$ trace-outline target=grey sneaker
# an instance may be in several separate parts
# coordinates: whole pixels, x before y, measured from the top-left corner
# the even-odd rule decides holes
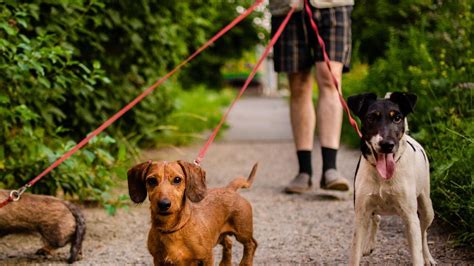
[[[322,189],[331,190],[344,191],[348,191],[349,189],[349,184],[348,180],[341,175],[336,169],[328,169],[323,175],[320,182],[320,188]]]
[[[311,177],[309,174],[305,173],[300,173],[285,187],[284,192],[291,194],[292,193],[300,194],[305,192],[309,190],[311,188],[312,184]]]

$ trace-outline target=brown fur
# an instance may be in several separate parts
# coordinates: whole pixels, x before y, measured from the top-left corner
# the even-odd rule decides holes
[[[148,237],[148,248],[154,259],[155,265],[213,265],[213,247],[220,243],[223,247],[223,254],[221,265],[231,265],[232,259],[232,242],[228,235],[234,235],[238,241],[244,245],[244,253],[241,261],[241,265],[252,265],[257,243],[253,237],[252,207],[249,202],[236,192],[240,188],[249,188],[253,181],[258,164],[255,164],[248,179],[237,177],[227,186],[223,188],[206,189],[205,173],[200,167],[184,161],[170,162],[148,162],[137,165],[128,171],[129,194],[132,200],[137,203],[143,202],[148,194],[150,204],[152,225]],[[170,206],[165,210],[161,207],[165,202]]]
[[[38,233],[41,235],[44,246],[36,252],[42,255],[49,254],[56,249],[71,243],[70,256],[67,261],[71,263],[77,260],[82,248],[82,243],[85,233],[85,220],[79,208],[72,204],[50,196],[36,195],[24,193],[19,201],[13,202],[0,209],[0,237],[10,234],[23,233],[29,234]],[[0,190],[0,198],[7,198],[10,192],[6,190]]]

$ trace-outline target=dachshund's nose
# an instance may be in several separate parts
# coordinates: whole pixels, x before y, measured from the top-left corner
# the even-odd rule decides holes
[[[392,140],[384,140],[380,142],[381,151],[384,153],[392,153],[393,151],[394,145],[395,147],[395,142]]]
[[[171,207],[171,203],[169,199],[163,199],[158,202],[158,206],[160,211],[166,211]]]

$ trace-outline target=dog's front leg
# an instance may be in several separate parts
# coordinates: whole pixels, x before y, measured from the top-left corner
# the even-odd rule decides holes
[[[414,208],[409,208],[409,210],[404,210],[404,212],[401,216],[404,221],[405,225],[406,235],[410,251],[412,257],[412,261],[413,265],[423,265],[424,263],[423,255],[422,250],[422,243],[420,226],[420,222],[417,214],[416,207]]]
[[[363,241],[367,239],[367,235],[368,231],[370,214],[365,210],[356,206],[355,223],[352,242],[351,251],[351,255],[349,265],[359,265],[362,254],[362,249]]]
[[[425,265],[436,265],[436,262],[432,256],[429,250],[427,239],[427,230],[432,222],[434,217],[434,213],[431,201],[429,197],[429,192],[427,193],[422,193],[418,198],[418,212],[420,221],[421,229],[421,234],[422,240],[424,261]]]
[[[213,266],[214,264],[214,258],[211,252],[211,256],[201,261],[196,265],[201,266]]]
[[[363,255],[365,256],[370,255],[373,251],[375,247],[376,238],[376,234],[378,229],[381,218],[380,215],[378,215],[374,213],[372,213],[369,225],[367,240],[365,242],[363,246]]]

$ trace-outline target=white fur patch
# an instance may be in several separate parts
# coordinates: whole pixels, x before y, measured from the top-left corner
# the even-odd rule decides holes
[[[383,137],[379,134],[378,134],[374,136],[369,140],[370,144],[377,152],[380,151],[381,147],[380,149],[379,143],[383,140]]]

